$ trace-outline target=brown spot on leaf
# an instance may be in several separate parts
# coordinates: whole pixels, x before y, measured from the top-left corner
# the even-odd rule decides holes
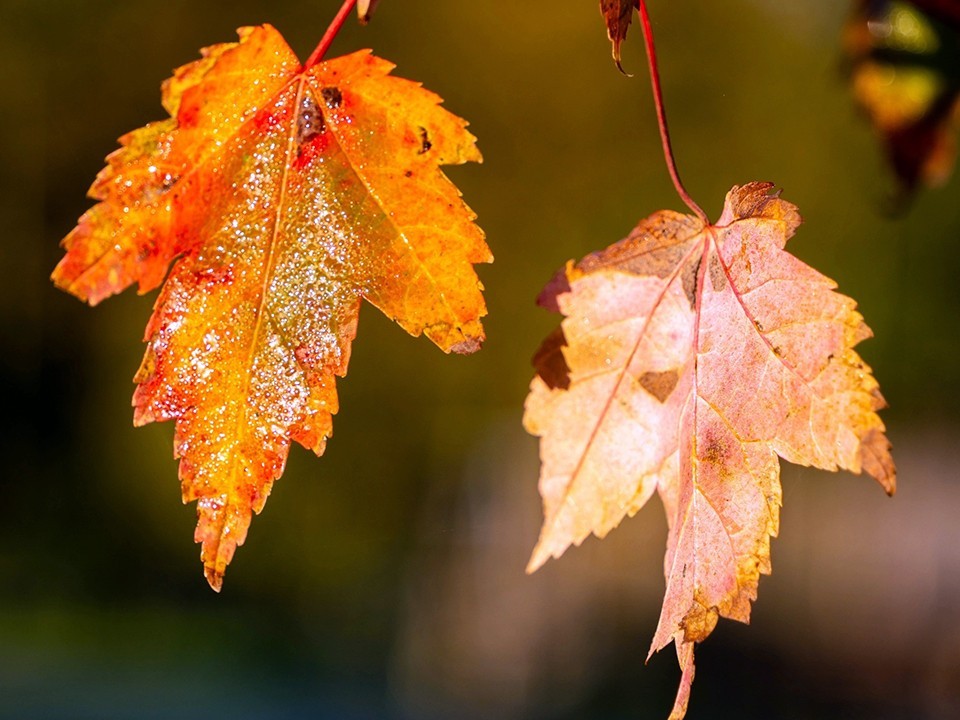
[[[682,270],[681,279],[683,289],[692,309],[696,309],[696,294],[697,278],[702,261],[702,256],[699,256],[695,262],[687,264]]]
[[[679,377],[677,370],[670,370],[663,372],[647,372],[640,376],[639,381],[641,386],[661,403],[665,403],[673,391],[677,384]]]
[[[535,354],[532,361],[540,377],[549,388],[567,390],[570,386],[570,369],[563,354],[562,349],[567,343],[562,327],[557,327],[543,342]]]
[[[323,117],[312,94],[307,91],[301,99],[297,115],[297,141],[299,146],[307,142],[315,136],[325,131],[325,125]]]
[[[714,252],[710,256],[708,268],[712,287],[714,291],[719,292],[722,290],[726,281],[726,275],[720,263],[719,258]]]
[[[342,102],[342,95],[340,90],[337,87],[329,86],[321,89],[321,94],[327,106],[332,109],[338,108]]]
[[[715,464],[721,464],[723,455],[720,446],[716,444],[708,444],[700,459],[703,462]]]
[[[729,474],[727,467],[731,450],[730,441],[719,434],[715,430],[705,432],[704,436],[701,438],[697,448],[697,455],[700,462],[713,464],[724,474]]]
[[[432,148],[432,144],[429,138],[428,132],[424,127],[419,127],[420,132],[421,148],[418,152],[418,154],[424,154]]]

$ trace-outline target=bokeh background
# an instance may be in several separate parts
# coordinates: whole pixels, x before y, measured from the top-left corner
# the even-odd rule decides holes
[[[232,40],[236,26],[270,21],[305,58],[340,5],[336,0],[97,0],[0,0],[0,423],[0,718],[544,718],[666,718],[679,674],[669,649],[643,665],[662,597],[666,525],[657,499],[601,542],[592,538],[529,578],[522,571],[540,527],[536,443],[520,426],[532,354],[556,321],[532,301],[558,266],[623,237],[638,219],[660,208],[680,208],[662,161],[639,35],[634,27],[623,54],[631,79],[614,70],[596,0],[559,2],[383,0],[371,26],[347,25],[332,53],[370,47],[446,98],[446,107],[470,120],[486,162],[449,170],[486,231],[497,263],[480,269],[490,309],[486,347],[473,357],[448,357],[364,307],[333,440],[320,460],[298,447],[216,596],[207,588],[192,538],[195,510],[180,503],[170,424],[132,428],[130,396],[153,298],[127,293],[91,309],[52,287],[47,277],[61,254],[57,244],[91,202],[83,196],[120,134],[162,116],[158,84],[205,45]],[[841,34],[850,6],[834,0],[651,1],[678,162],[692,194],[716,218],[729,186],[752,180],[774,180],[806,218],[790,248],[854,296],[877,336],[859,348],[882,383],[901,481],[894,500],[868,479],[785,466],[781,537],[773,545],[774,575],[762,580],[751,627],[725,621],[701,648],[689,718],[960,718],[960,371],[960,176],[888,213],[892,180],[877,139],[854,105],[842,69]]]

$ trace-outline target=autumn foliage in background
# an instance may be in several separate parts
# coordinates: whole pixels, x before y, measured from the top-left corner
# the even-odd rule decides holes
[[[857,0],[845,31],[844,44],[848,60],[852,94],[874,127],[897,179],[900,193],[907,198],[919,186],[941,187],[948,180],[956,163],[957,132],[960,127],[960,79],[957,74],[960,63],[960,4],[952,0]]]

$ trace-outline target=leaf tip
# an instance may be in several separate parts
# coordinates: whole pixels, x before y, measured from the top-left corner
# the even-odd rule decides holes
[[[204,573],[209,585],[213,591],[220,593],[222,588],[223,580],[223,573],[216,570],[216,568],[204,567]]]
[[[628,78],[632,78],[633,74],[626,71],[623,66],[620,50],[620,42],[615,42],[612,54],[616,66],[621,74]]]
[[[476,352],[480,349],[485,338],[482,336],[467,336],[461,341],[451,346],[449,351],[458,354],[472,354]]]
[[[532,553],[525,570],[527,575],[531,575],[544,565],[551,555],[544,549],[542,541],[537,544],[537,545]]]
[[[358,18],[361,25],[365,25],[369,23],[372,18],[374,11],[379,0],[358,0],[357,7]]]
[[[860,461],[862,470],[876,479],[880,484],[888,496],[893,497],[896,491],[896,469],[891,454],[892,445],[880,429],[873,428],[862,438],[860,446]]]

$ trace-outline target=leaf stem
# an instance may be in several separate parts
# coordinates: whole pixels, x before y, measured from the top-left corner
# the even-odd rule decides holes
[[[331,45],[344,24],[348,16],[355,6],[358,0],[344,0],[343,4],[320,41],[316,48],[303,65],[303,71],[305,71],[322,60],[325,54]]]
[[[641,19],[652,86],[665,162],[676,190],[683,201],[706,225],[711,224],[706,214],[687,192],[680,178],[673,154],[663,100],[653,34],[645,0],[639,0],[639,11]]]

